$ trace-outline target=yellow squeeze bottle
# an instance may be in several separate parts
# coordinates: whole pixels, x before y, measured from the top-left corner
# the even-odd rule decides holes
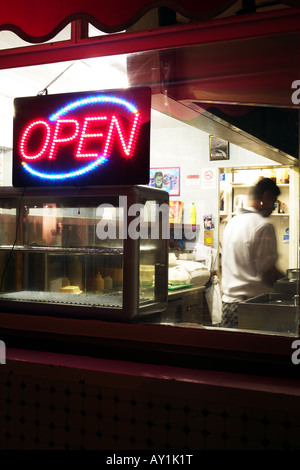
[[[196,228],[196,208],[194,203],[192,203],[190,214],[190,222],[192,226],[192,227],[193,232]]]
[[[104,288],[104,280],[99,272],[98,273],[95,279],[95,289],[99,291],[102,291]]]
[[[111,277],[109,276],[105,276],[104,279],[104,289],[107,290],[111,290],[113,286],[113,282]]]

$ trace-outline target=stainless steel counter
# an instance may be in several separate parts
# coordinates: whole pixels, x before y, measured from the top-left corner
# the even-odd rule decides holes
[[[161,323],[178,323],[182,322],[191,323],[196,323],[198,324],[203,322],[204,312],[203,303],[204,293],[207,287],[203,286],[191,286],[191,287],[176,289],[168,292],[168,306],[166,310],[162,312]]]
[[[239,321],[238,325],[239,329],[263,331],[292,335],[293,336],[298,334],[299,324],[299,307],[296,296],[292,294],[272,293],[261,295],[240,303],[238,313]]]

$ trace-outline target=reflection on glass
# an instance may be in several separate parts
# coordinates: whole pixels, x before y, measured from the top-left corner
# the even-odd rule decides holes
[[[22,204],[18,228],[16,232],[16,208],[1,208],[1,270],[3,274],[2,292],[6,292],[11,297],[19,300],[34,301],[39,300],[52,302],[89,304],[122,306],[123,268],[123,240],[100,240],[97,235],[97,224],[100,223],[96,207],[75,207],[70,204],[66,207],[61,203],[51,201],[40,203],[29,201]],[[110,221],[118,225],[118,212],[114,207],[110,214]],[[102,218],[101,220],[104,226],[109,221]],[[85,294],[76,298],[76,294]],[[5,263],[9,260],[8,264],[5,269]]]

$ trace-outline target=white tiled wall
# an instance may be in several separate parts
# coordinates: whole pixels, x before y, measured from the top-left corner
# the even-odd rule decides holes
[[[203,236],[203,215],[208,215],[212,214],[215,227],[215,240],[217,240],[218,234],[218,228],[217,219],[219,204],[219,176],[218,172],[220,168],[239,166],[259,165],[263,166],[273,164],[270,160],[235,145],[229,143],[229,161],[222,161],[210,162],[209,157],[209,134],[198,129],[192,126],[160,113],[153,112],[151,119],[151,132],[150,167],[180,167],[180,196],[171,196],[169,200],[179,200],[184,202],[184,222],[189,223],[191,202],[195,202],[197,211],[197,223],[201,225],[200,240]],[[208,188],[203,179],[203,169],[212,167],[217,169],[215,176],[216,179],[215,184]],[[191,184],[188,175],[199,175],[198,184]]]

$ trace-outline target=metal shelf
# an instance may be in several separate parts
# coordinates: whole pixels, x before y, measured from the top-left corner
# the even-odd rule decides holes
[[[72,254],[79,255],[94,254],[123,255],[123,248],[97,247],[90,248],[86,247],[65,247],[47,246],[25,245],[2,245],[0,247],[0,251],[5,251],[26,252],[33,253],[56,254]]]

